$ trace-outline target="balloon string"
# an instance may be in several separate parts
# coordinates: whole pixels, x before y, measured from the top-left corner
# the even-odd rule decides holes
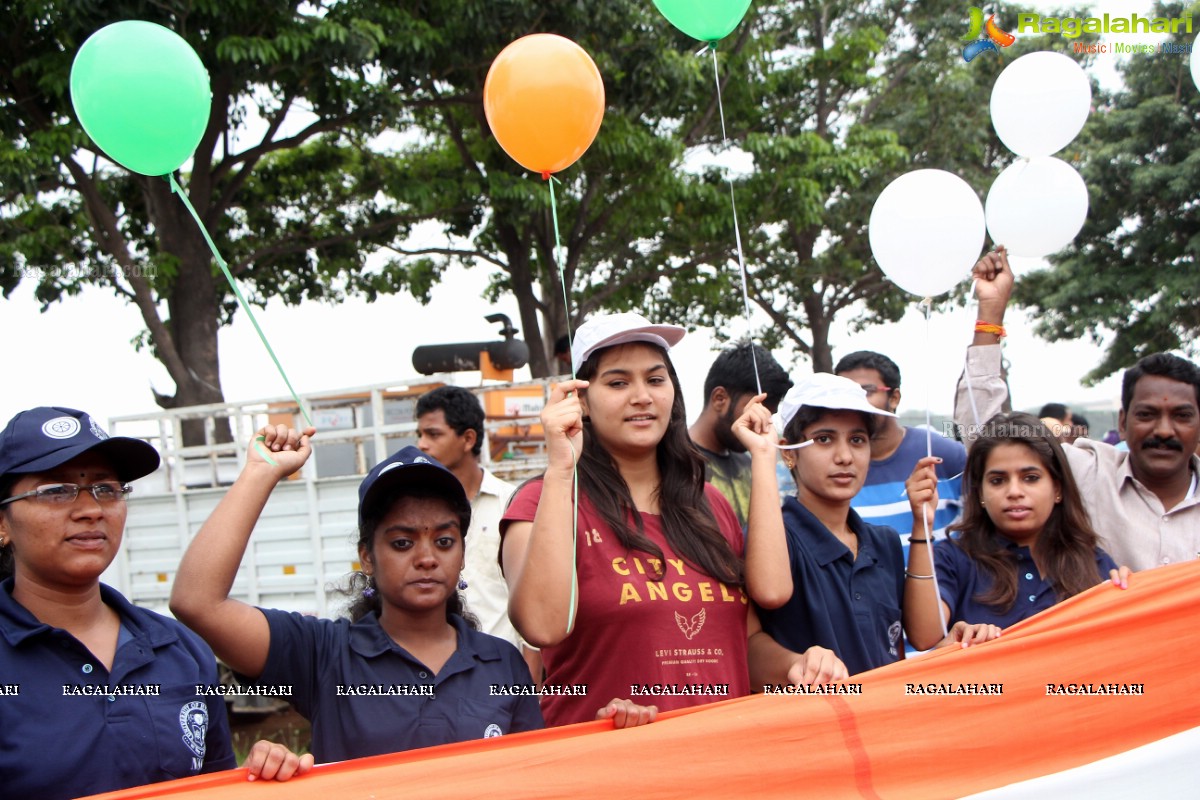
[[[568,636],[572,633],[576,618],[578,598],[577,543],[579,496],[578,458],[576,457],[573,472],[572,558],[571,562],[572,570],[569,612],[566,632]],[[543,173],[543,177],[548,182],[555,241],[554,258],[559,275],[563,296],[568,342],[573,341],[569,311],[570,305],[566,287],[565,274],[561,252],[561,241],[554,185],[558,180],[548,173]],[[572,381],[576,379],[575,365],[572,357],[571,368]]]
[[[733,181],[728,168],[725,168],[725,175],[729,188],[743,303],[748,330],[751,325],[751,313],[748,295],[748,282],[735,198]],[[713,41],[707,49],[712,53],[714,76],[721,126],[723,149],[728,150],[728,142],[719,74],[716,45]],[[761,395],[762,389],[755,346],[750,348],[757,392]]]
[[[933,542],[931,538],[931,516],[936,514],[936,506],[931,513],[929,503],[925,501],[922,505],[922,518],[925,538],[928,543],[933,586],[940,627],[944,639],[948,632],[946,619],[942,611],[940,593],[934,557]],[[932,432],[929,389],[930,381],[930,365],[927,361],[925,386],[926,392],[925,417],[927,457],[932,456]],[[926,296],[918,306],[923,308],[925,319],[926,353],[932,352],[931,343],[931,317],[932,299]],[[935,470],[935,486],[937,480]]]
[[[227,264],[218,251],[210,235],[186,194],[176,181],[175,177],[173,173],[167,175],[172,192],[179,196],[198,226],[214,258],[230,285],[241,307],[247,315],[298,407],[307,425],[312,428],[313,423],[305,407],[288,378],[280,362],[268,341],[246,300],[229,270]]]

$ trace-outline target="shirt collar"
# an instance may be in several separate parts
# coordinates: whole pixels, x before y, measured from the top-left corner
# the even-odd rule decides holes
[[[512,493],[514,488],[512,484],[502,480],[485,468],[482,468],[483,474],[479,490],[479,494],[488,494],[497,497],[504,497]]]
[[[382,629],[377,612],[370,612],[351,625],[349,641],[351,649],[365,658],[377,657],[387,652],[404,650]],[[459,655],[472,660],[487,661],[499,660],[502,656],[500,646],[501,640],[480,634],[469,627],[463,618],[456,614],[451,616],[450,621],[457,633],[457,645],[455,658]]]
[[[101,582],[99,586],[102,601],[119,613],[122,622],[136,638],[145,637],[150,647],[156,648],[177,640],[178,633],[158,615],[133,605],[122,594]],[[53,628],[37,619],[32,613],[13,598],[12,593],[15,579],[10,577],[0,583],[0,634],[14,647],[32,637],[51,632]]]
[[[788,496],[784,501],[785,514],[791,513],[799,524],[794,527],[801,544],[817,563],[824,566],[850,554],[848,548],[808,509],[797,498]],[[859,538],[860,553],[866,539],[862,534],[864,524],[861,517],[851,508],[848,514],[848,525]]]

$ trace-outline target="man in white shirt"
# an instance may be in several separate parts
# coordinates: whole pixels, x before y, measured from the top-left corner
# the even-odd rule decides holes
[[[1141,359],[1124,373],[1118,427],[1129,449],[1125,451],[1096,440],[1082,439],[1063,447],[1093,525],[1105,549],[1117,563],[1139,570],[1200,558],[1200,497],[1197,491],[1200,460],[1195,454],[1200,441],[1200,370],[1191,361],[1166,353],[1156,353]],[[958,385],[954,416],[969,443],[975,430],[998,412],[1008,390],[1000,374],[1004,313],[1011,295],[1013,277],[1003,248],[982,258],[975,268],[979,313],[973,345],[968,348],[966,369]]]
[[[466,600],[467,610],[477,617],[482,631],[511,642],[521,651],[530,667],[535,682],[540,680],[541,662],[538,651],[524,644],[508,617],[508,589],[499,567],[498,555],[500,544],[499,523],[506,505],[515,487],[497,477],[479,464],[484,438],[484,413],[479,401],[470,391],[459,387],[443,386],[422,395],[417,402],[416,411],[418,448],[435,458],[460,480],[472,505],[471,523],[465,539],[465,563],[462,576],[467,586],[461,590]]]

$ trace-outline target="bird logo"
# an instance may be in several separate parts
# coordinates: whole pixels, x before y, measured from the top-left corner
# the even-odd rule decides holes
[[[674,614],[676,623],[685,636],[689,641],[695,637],[700,631],[704,624],[706,619],[706,610],[702,609],[689,620],[677,611]]]
[[[968,63],[981,53],[988,51],[999,52],[998,47],[1009,47],[1015,42],[1016,37],[1000,28],[996,23],[994,14],[989,15],[985,24],[983,8],[971,7],[969,11],[969,32],[961,39],[969,43],[963,48],[963,58]]]

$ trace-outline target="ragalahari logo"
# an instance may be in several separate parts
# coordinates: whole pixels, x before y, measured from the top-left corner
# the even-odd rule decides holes
[[[985,25],[983,9],[972,6],[969,10],[969,31],[961,40],[969,42],[963,49],[963,58],[968,63],[981,53],[988,51],[999,52],[998,47],[1008,47],[1015,42],[1016,37],[999,28],[996,24],[994,14],[989,16]]]

